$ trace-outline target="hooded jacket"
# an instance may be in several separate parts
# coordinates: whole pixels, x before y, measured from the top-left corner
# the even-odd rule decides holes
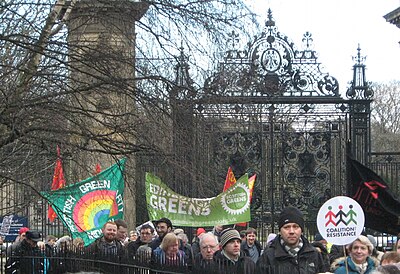
[[[265,274],[291,273],[292,274],[313,274],[328,271],[324,269],[322,257],[320,253],[311,245],[305,237],[301,236],[303,244],[296,257],[291,256],[280,243],[281,237],[279,234],[273,241],[269,247],[262,254],[257,263],[256,273]]]
[[[331,266],[332,270],[335,274],[359,274],[361,273],[349,255],[348,257],[343,257],[339,258],[333,262]],[[362,274],[367,274],[372,273],[375,268],[379,265],[379,261],[376,259],[371,257],[367,257],[367,268],[365,272]],[[347,261],[348,272],[346,272],[346,259]]]

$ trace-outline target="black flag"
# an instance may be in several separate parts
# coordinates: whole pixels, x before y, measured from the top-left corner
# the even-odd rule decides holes
[[[350,169],[350,183],[349,181],[350,191],[349,196],[356,200],[364,210],[365,218],[365,227],[373,229],[380,232],[397,235],[400,231],[400,200],[395,197],[390,191],[389,187],[383,179],[373,171],[359,162],[349,157],[348,158]]]

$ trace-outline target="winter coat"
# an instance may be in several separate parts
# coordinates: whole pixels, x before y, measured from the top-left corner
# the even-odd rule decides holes
[[[7,260],[5,268],[5,274],[12,274],[16,273],[21,274],[44,274],[48,273],[49,267],[49,261],[44,252],[37,246],[33,247],[24,239],[12,250],[10,256]]]
[[[126,247],[128,255],[129,260],[131,260],[135,258],[138,248],[143,245],[146,245],[147,243],[141,241],[139,237],[137,240],[129,242],[127,246]]]
[[[215,260],[204,260],[202,255],[203,254],[199,253],[195,255],[192,271],[193,274],[205,274],[203,273],[212,274],[218,274],[218,268],[216,263]]]
[[[172,271],[170,272],[179,271],[183,271],[187,269],[187,265],[185,253],[181,250],[178,249],[176,256],[177,257],[173,259],[169,259],[166,255],[165,251],[159,247],[153,251],[151,260],[151,264],[155,269],[159,269],[165,271]]]
[[[247,241],[243,241],[241,244],[241,250],[245,255],[250,257],[249,248],[248,243],[247,245]],[[258,252],[258,256],[262,256],[261,255],[262,248],[260,243],[256,240],[254,244]]]
[[[350,256],[346,256],[348,257],[337,258],[331,266],[331,270],[336,274],[358,274],[362,273],[358,271],[353,261]],[[367,257],[367,267],[366,271],[362,274],[367,274],[372,273],[375,268],[379,265],[379,261],[371,257]],[[346,272],[346,271],[346,262],[347,260],[348,272]]]
[[[297,257],[290,256],[280,242],[282,236],[278,235],[273,241],[269,247],[262,254],[257,263],[256,273],[263,274],[279,274],[283,273],[300,274],[313,274],[327,271],[324,268],[321,254],[311,245],[305,237],[301,236],[303,244],[302,248],[299,251]]]
[[[323,261],[324,268],[327,272],[330,268],[330,261],[328,252],[325,246],[320,242],[314,242],[310,244],[315,247],[321,254]]]
[[[113,244],[109,244],[104,241],[104,237],[101,237],[94,242],[85,249],[85,256],[89,259],[96,260],[92,268],[93,271],[97,271],[100,270],[104,273],[115,273],[120,271],[116,268],[114,264],[123,264],[127,262],[127,254],[125,248],[120,241],[114,240]]]
[[[255,273],[255,264],[250,257],[244,256],[246,255],[242,252],[241,252],[238,259],[235,263],[227,258],[223,253],[222,255],[222,251],[217,251],[214,255],[214,262],[218,271],[214,273],[225,274],[251,274]]]

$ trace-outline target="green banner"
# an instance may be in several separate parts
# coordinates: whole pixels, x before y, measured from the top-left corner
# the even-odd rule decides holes
[[[69,230],[73,238],[82,237],[86,246],[102,235],[101,229],[105,222],[123,218],[123,213],[124,207],[123,203],[124,183],[123,173],[126,159],[122,159],[117,163],[96,175],[78,183],[72,184],[60,189],[41,193],[49,202],[59,218]]]
[[[239,179],[235,184],[226,191],[213,198],[202,199],[185,197],[174,192],[168,187],[156,176],[150,173],[146,173],[146,194],[147,206],[150,220],[155,220],[165,216],[170,219],[174,226],[186,226],[190,227],[213,226],[219,224],[227,225],[250,221],[250,205],[248,181],[248,175],[246,174]]]

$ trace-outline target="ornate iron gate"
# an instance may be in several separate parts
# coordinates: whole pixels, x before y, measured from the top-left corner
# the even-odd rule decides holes
[[[304,49],[298,51],[288,38],[279,33],[269,10],[269,18],[261,35],[252,42],[246,50],[240,50],[235,47],[237,37],[233,32],[229,44],[233,47],[227,51],[224,61],[220,63],[218,71],[206,81],[203,94],[189,97],[185,88],[180,95],[178,90],[170,99],[175,113],[187,113],[185,115],[171,115],[178,118],[172,123],[186,134],[173,134],[175,147],[182,143],[193,144],[193,149],[184,153],[193,155],[191,163],[204,180],[214,182],[214,187],[202,189],[188,185],[184,180],[175,179],[175,188],[192,189],[191,194],[199,194],[204,197],[209,197],[221,191],[228,166],[232,166],[235,175],[239,176],[246,172],[258,174],[252,204],[252,225],[264,233],[268,233],[276,229],[274,225],[277,215],[284,206],[291,205],[301,208],[308,223],[308,233],[314,233],[316,228],[314,222],[320,206],[332,196],[346,194],[346,155],[349,150],[353,150],[360,156],[365,157],[367,150],[366,142],[369,138],[369,110],[370,100],[356,91],[348,96],[352,99],[347,101],[339,95],[339,87],[336,79],[320,71],[320,65],[317,61],[316,53],[312,48],[312,37],[310,33],[303,35]],[[187,133],[190,127],[196,129]],[[184,116],[191,119],[181,119]]]

